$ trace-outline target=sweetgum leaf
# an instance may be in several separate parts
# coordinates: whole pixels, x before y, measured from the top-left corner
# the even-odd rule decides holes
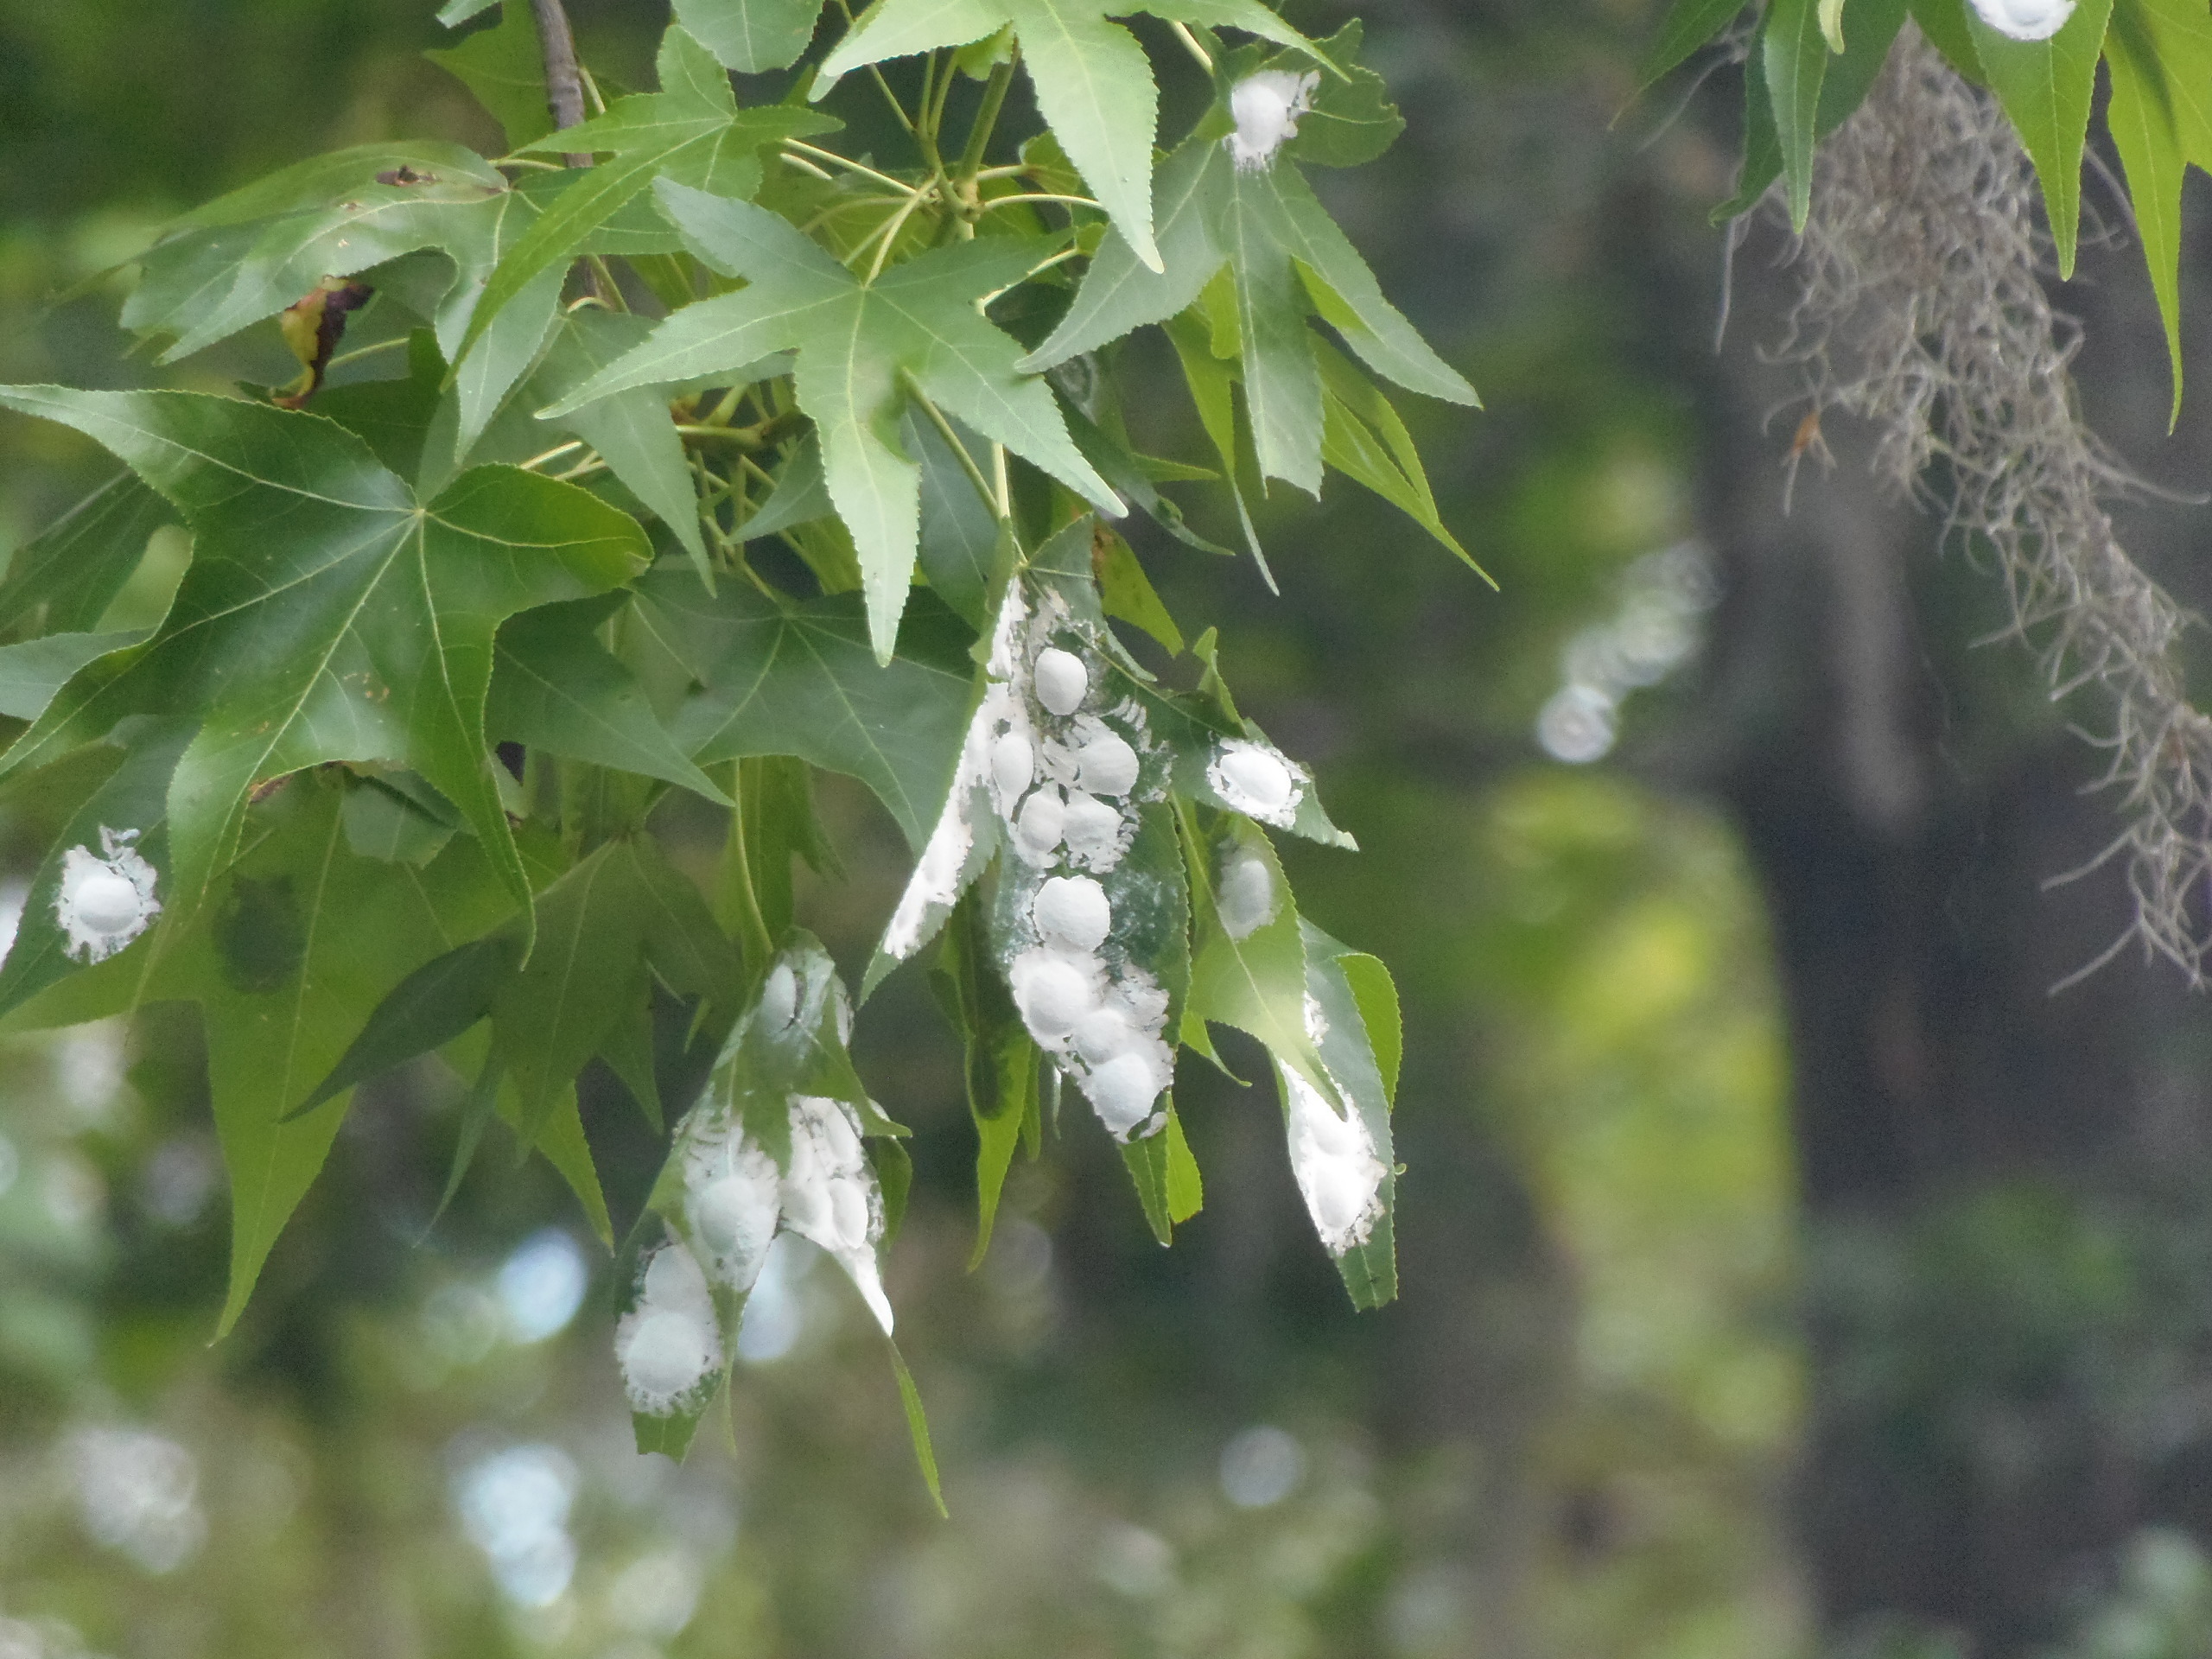
[[[1648,89],[1715,38],[1743,10],[1746,0],[1674,0],[1659,35],[1638,73],[1639,90]]]
[[[153,532],[177,521],[174,508],[127,470],[105,484],[15,552],[0,588],[0,630],[9,630],[29,620],[35,632],[86,632],[96,627],[111,601],[137,569]]]
[[[645,341],[545,412],[555,419],[608,394],[731,370],[785,349],[797,351],[795,385],[800,407],[816,422],[830,493],[851,534],[860,558],[872,643],[879,661],[889,662],[918,548],[919,467],[887,439],[912,385],[985,436],[1002,444],[1112,513],[1122,505],[1071,444],[1050,391],[1016,367],[1021,347],[976,311],[976,301],[1021,280],[1049,246],[1027,238],[982,238],[934,250],[864,283],[774,213],[664,181],[655,188],[664,209],[700,257],[715,270],[747,279],[745,289],[686,307],[660,324]]]
[[[822,65],[824,78],[838,76],[872,62],[980,41],[1011,27],[1041,112],[1055,137],[1142,265],[1158,271],[1162,254],[1154,238],[1152,163],[1157,122],[1157,89],[1145,51],[1127,29],[1107,19],[1106,12],[1135,10],[1179,22],[1234,29],[1318,54],[1319,49],[1256,0],[1152,0],[1131,8],[1109,0],[884,0],[868,11]]]
[[[973,674],[961,625],[932,597],[918,595],[911,606],[899,652],[887,665],[875,662],[857,594],[780,603],[734,582],[708,595],[690,574],[663,567],[639,582],[638,610],[699,683],[671,722],[677,744],[702,765],[749,755],[790,755],[861,780],[877,795],[917,849],[927,839],[963,741]]]
[[[1385,297],[1363,259],[1328,215],[1294,164],[1280,159],[1268,169],[1239,169],[1215,137],[1194,135],[1161,166],[1159,186],[1162,272],[1149,271],[1116,232],[1106,236],[1063,322],[1020,366],[1044,370],[1102,346],[1144,324],[1165,321],[1191,305],[1224,268],[1230,273],[1230,307],[1254,442],[1262,472],[1319,494],[1324,421],[1321,378],[1305,317],[1317,309],[1368,366],[1408,389],[1466,405],[1478,403],[1472,387],[1433,351]]]
[[[2117,0],[2103,49],[2112,86],[2107,120],[2122,162],[2147,266],[2166,335],[2173,385],[2171,424],[2178,416],[2183,385],[2179,306],[2182,184],[2187,164],[2212,168],[2212,15],[2202,15],[2187,0]]]
[[[1358,1114],[1382,1166],[1381,1211],[1364,1240],[1334,1257],[1356,1308],[1380,1307],[1396,1297],[1396,1273],[1393,1230],[1395,1178],[1390,1117],[1397,1065],[1398,1014],[1395,988],[1382,963],[1372,957],[1351,950],[1311,924],[1300,922],[1307,965],[1306,989],[1319,1033],[1316,1048],[1347,1109]]]
[[[2036,168],[2043,190],[2062,279],[2072,275],[2078,234],[2082,159],[2095,77],[2114,0],[2083,0],[2052,36],[2035,42],[2015,40],[1986,25],[1970,8],[1966,21],[1989,85],[2016,129]]]
[[[465,356],[499,311],[551,266],[566,264],[620,208],[638,198],[658,176],[724,196],[748,197],[759,188],[761,175],[760,151],[791,137],[832,130],[841,124],[808,110],[781,105],[741,111],[726,73],[703,48],[680,27],[671,26],[663,39],[657,63],[662,91],[618,99],[602,116],[537,140],[528,150],[602,154],[607,160],[575,174],[493,270],[456,356]]]
[[[502,126],[510,149],[518,149],[555,129],[548,103],[543,55],[532,6],[521,0],[502,5],[500,19],[496,26],[473,33],[454,47],[425,51],[424,57],[460,79]]]
[[[1792,228],[1802,232],[1809,209],[1812,164],[1821,87],[1827,71],[1830,50],[1821,27],[1817,0],[1772,0],[1760,33],[1761,69],[1767,84],[1770,105],[1781,140]]]
[[[726,68],[746,74],[788,67],[804,54],[813,35],[823,0],[674,0],[675,21],[703,45]]]
[[[161,628],[149,642],[98,658],[70,680],[41,718],[0,759],[0,775],[41,765],[135,715],[175,715],[200,722],[169,787],[170,901],[194,909],[236,845],[253,785],[322,761],[383,761],[414,767],[461,810],[514,899],[527,905],[530,890],[491,772],[481,720],[498,621],[517,611],[608,589],[643,567],[648,550],[636,523],[579,488],[510,468],[479,467],[423,504],[352,434],[319,417],[197,394],[0,388],[0,404],[70,425],[102,442],[179,509],[195,534],[197,555]]]
[[[545,607],[511,618],[498,635],[496,665],[486,711],[486,732],[495,741],[511,741],[561,756],[672,782],[726,807],[729,798],[685,753],[659,720],[630,671],[600,642],[596,631],[613,607],[604,598]]]

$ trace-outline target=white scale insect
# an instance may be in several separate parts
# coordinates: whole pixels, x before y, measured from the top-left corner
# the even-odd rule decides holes
[[[68,849],[64,855],[54,908],[56,924],[67,937],[67,955],[96,964],[123,949],[144,931],[162,908],[155,896],[157,872],[136,849],[137,830],[116,830],[100,828],[101,855],[81,845]]]
[[[2049,38],[2063,28],[2075,9],[2076,0],[1971,0],[1975,10],[1987,26],[2015,40],[2033,42]]]
[[[1281,146],[1297,133],[1299,118],[1309,111],[1311,98],[1319,83],[1319,73],[1268,70],[1257,73],[1238,82],[1230,92],[1230,109],[1236,128],[1224,141],[1239,170],[1259,170],[1269,167]]]

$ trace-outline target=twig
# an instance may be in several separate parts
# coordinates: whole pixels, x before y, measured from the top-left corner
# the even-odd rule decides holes
[[[559,130],[581,124],[585,118],[584,92],[572,33],[562,0],[531,0],[539,37],[546,82],[548,106]],[[571,168],[591,166],[589,154],[571,152],[563,157]]]

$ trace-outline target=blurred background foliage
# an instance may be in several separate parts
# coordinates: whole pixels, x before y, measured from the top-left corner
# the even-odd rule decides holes
[[[1219,621],[1243,701],[1320,780],[1362,855],[1286,848],[1307,912],[1397,972],[1408,1027],[1400,1116],[1402,1303],[1355,1317],[1299,1211],[1269,1090],[1185,1078],[1209,1205],[1167,1254],[1152,1245],[1117,1158],[1080,1133],[1015,1173],[991,1255],[969,1275],[971,1166],[957,1055],[918,974],[893,979],[860,1025],[861,1073],[917,1135],[918,1192],[890,1287],[935,1428],[951,1520],[930,1512],[880,1357],[843,1283],[787,1237],[749,1314],[731,1413],[682,1469],[634,1455],[609,1351],[609,1265],[549,1171],[488,1157],[434,1227],[460,1088],[429,1067],[367,1090],[236,1335],[207,1346],[223,1286],[226,1205],[188,1009],[0,1046],[0,1658],[839,1656],[1751,1659],[1811,1653],[2202,1659],[2212,1652],[2212,1205],[2202,1007],[2126,963],[2069,1003],[2039,1001],[2117,901],[2107,887],[2036,894],[2104,833],[2075,788],[2094,772],[2011,660],[1968,652],[1988,598],[1909,513],[1883,518],[1914,645],[1912,741],[1932,777],[1919,827],[1858,835],[1817,662],[1853,618],[1820,607],[1816,543],[1866,493],[1846,467],[1783,526],[1756,268],[1730,349],[1713,354],[1721,245],[1703,219],[1731,181],[1733,90],[1682,86],[1616,128],[1655,10],[1638,0],[1389,0],[1369,12],[1369,51],[1411,122],[1393,155],[1336,187],[1330,205],[1417,322],[1484,391],[1486,414],[1410,410],[1448,519],[1503,587],[1493,595],[1359,493],[1270,503],[1263,524],[1283,588],[1153,540],[1139,549],[1183,622]],[[420,51],[444,42],[428,0],[0,0],[0,378],[151,384],[112,322],[124,262],[168,215],[307,152],[404,133],[497,145],[491,123]],[[849,969],[862,958],[905,874],[897,834],[858,791],[823,782],[848,874],[809,883],[802,911]],[[2092,301],[2087,400],[2123,447],[2164,412],[2158,334],[2119,293]],[[91,447],[51,426],[0,424],[0,543],[15,545],[105,474]],[[621,1226],[641,1201],[658,1151],[610,1077],[586,1076],[584,1112]],[[642,81],[664,15],[656,0],[572,0],[585,56],[615,80]],[[181,366],[167,383],[217,390],[287,375],[273,327]],[[9,901],[52,829],[23,792],[0,800]],[[2138,547],[2184,592],[2192,519],[2149,507]],[[1163,439],[1183,406],[1140,350]],[[2169,457],[2212,450],[2197,404]],[[1341,21],[1332,3],[1290,0],[1309,33]]]

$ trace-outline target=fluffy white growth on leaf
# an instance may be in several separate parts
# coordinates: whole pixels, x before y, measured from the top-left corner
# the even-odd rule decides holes
[[[721,1341],[714,1307],[703,1272],[683,1243],[671,1240],[647,1259],[637,1306],[617,1324],[615,1348],[629,1402],[635,1411],[663,1416],[691,1403],[721,1362]]]
[[[782,1184],[782,1209],[787,1228],[824,1249],[843,1268],[887,1335],[893,1329],[893,1313],[883,1287],[875,1249],[885,1228],[881,1201],[851,1109],[842,1102],[826,1096],[793,1096],[790,1103],[791,1160]]]
[[[1008,982],[1016,1006],[1031,1033],[1050,1048],[1064,1045],[1083,1017],[1099,1004],[1101,989],[1099,968],[1094,957],[1075,957],[1048,947],[1025,951],[1011,965]]]
[[[1090,1066],[1102,1065],[1132,1047],[1141,1035],[1122,1008],[1105,1005],[1081,1017],[1071,1032],[1071,1045],[1076,1053]]]
[[[1049,785],[1033,793],[1020,809],[1014,825],[1017,849],[1033,863],[1049,862],[1060,844],[1066,812],[1066,802],[1058,788]]]
[[[1094,795],[1126,797],[1135,788],[1139,775],[1139,757],[1129,742],[1093,717],[1077,720],[1068,754],[1075,785]]]
[[[791,1025],[798,1015],[798,988],[797,978],[790,964],[779,961],[766,977],[760,997],[760,1020],[763,1028],[771,1033],[779,1032]]]
[[[1033,671],[1034,691],[1040,704],[1054,715],[1073,715],[1089,690],[1089,672],[1081,658],[1062,648],[1048,647],[1039,654]]]
[[[1230,94],[1230,109],[1236,128],[1225,140],[1237,168],[1254,169],[1268,167],[1282,143],[1296,134],[1299,118],[1309,111],[1312,94],[1319,84],[1319,73],[1273,70],[1259,72],[1237,83]]]
[[[1019,798],[1034,779],[1035,750],[1026,733],[1010,729],[995,740],[990,758],[993,779],[1001,798],[1010,800]]]
[[[64,854],[60,882],[54,903],[56,923],[67,938],[66,954],[73,958],[96,963],[118,952],[144,931],[162,908],[154,895],[157,876],[154,867],[135,850],[136,830],[116,831],[102,826],[100,836],[104,855],[96,855],[86,845],[71,848]]]
[[[1223,802],[1233,810],[1279,828],[1291,827],[1306,782],[1303,771],[1268,745],[1243,739],[1224,741],[1208,767],[1208,783]]]
[[[2062,28],[2075,9],[2075,0],[1972,0],[1975,11],[1989,27],[2013,39],[2030,41],[2048,39]]]
[[[1165,1085],[1155,1067],[1152,1055],[1139,1047],[1120,1053],[1093,1068],[1079,1083],[1103,1125],[1119,1140],[1126,1139],[1150,1118],[1153,1104]]]
[[[1084,953],[1096,951],[1110,932],[1112,919],[1109,905],[1101,884],[1089,877],[1055,877],[1046,880],[1033,902],[1032,918],[1046,942]]]
[[[1241,942],[1273,920],[1280,911],[1274,874],[1265,858],[1248,847],[1234,849],[1222,869],[1216,899],[1217,912],[1224,930],[1232,940]]]
[[[693,1230],[710,1257],[706,1265],[715,1281],[739,1293],[749,1292],[758,1276],[777,1226],[780,1207],[779,1173],[772,1159],[759,1147],[741,1141],[725,1159],[716,1160],[724,1168],[688,1171],[686,1214]]]
[[[1366,1243],[1382,1209],[1380,1195],[1385,1172],[1365,1123],[1355,1106],[1340,1117],[1325,1098],[1301,1077],[1287,1067],[1278,1066],[1287,1106],[1289,1152],[1294,1177],[1321,1242],[1332,1255],[1339,1255]]]
[[[1117,864],[1134,833],[1134,826],[1125,826],[1122,811],[1087,792],[1073,789],[1066,797],[1062,830],[1070,861],[1079,868],[1103,872]]]

